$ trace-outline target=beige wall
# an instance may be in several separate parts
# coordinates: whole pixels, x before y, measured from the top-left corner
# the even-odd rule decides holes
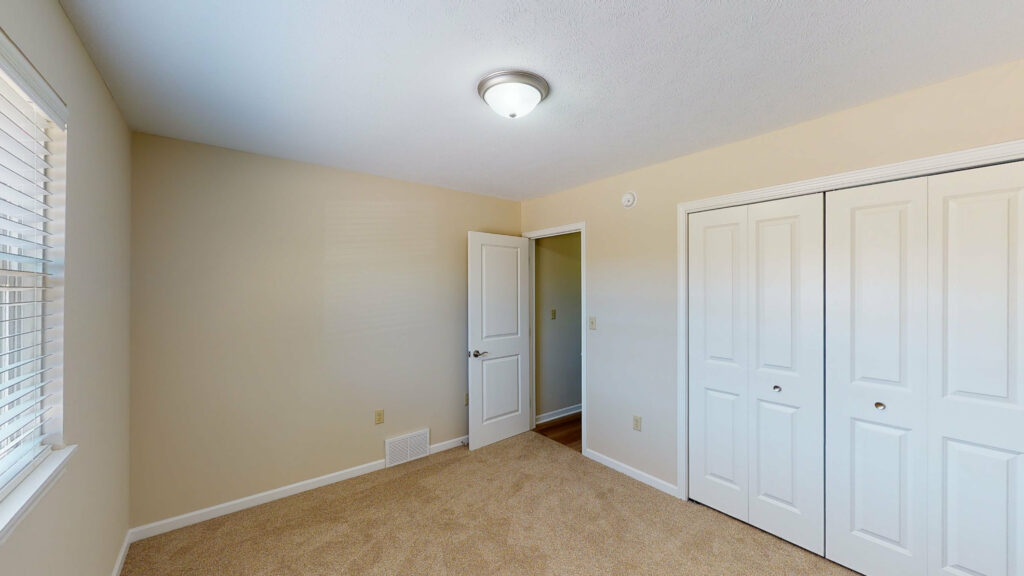
[[[133,139],[132,382],[132,523],[140,525],[384,458],[384,437],[430,426],[433,444],[466,434],[467,230],[518,234],[521,208],[514,202],[141,134]],[[373,410],[385,409],[385,424],[373,425]]]
[[[1024,138],[1024,60],[910,92],[757,137],[637,170],[523,203],[523,231],[587,221],[587,313],[598,318],[598,330],[588,332],[587,430],[589,448],[671,483],[676,483],[676,204],[683,201],[758,188],[953,151]],[[629,211],[620,207],[620,196],[629,189],[639,192],[639,205]],[[633,413],[644,417],[642,433],[631,430]]]
[[[535,399],[537,416],[581,403],[581,256],[580,233],[567,234],[537,239],[535,243]],[[551,319],[551,309],[556,309],[556,319]]]
[[[79,445],[64,474],[0,547],[0,573],[20,576],[110,575],[129,525],[129,356],[129,300],[130,134],[104,84],[58,4],[52,0],[8,0],[0,4],[0,24],[69,106],[67,246],[64,391],[66,442]]]

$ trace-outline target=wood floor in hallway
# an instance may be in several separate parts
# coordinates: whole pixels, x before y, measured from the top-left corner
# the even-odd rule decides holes
[[[578,452],[582,452],[582,427],[581,414],[577,413],[541,424],[538,424],[535,428],[536,432],[569,447]]]

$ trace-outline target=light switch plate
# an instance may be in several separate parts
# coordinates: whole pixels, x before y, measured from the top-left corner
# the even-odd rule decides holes
[[[374,413],[374,425],[381,424],[384,422],[384,409],[377,409]]]
[[[588,324],[589,330],[593,330],[592,331],[597,329],[597,318],[594,316],[590,316],[589,319]]]
[[[555,320],[556,318],[556,309],[551,309],[551,311],[550,316],[552,320]]]
[[[633,418],[633,429],[636,431],[641,431],[642,427],[642,417],[640,416],[634,415]]]

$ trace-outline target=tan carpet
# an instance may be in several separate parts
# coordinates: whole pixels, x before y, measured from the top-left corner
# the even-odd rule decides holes
[[[471,453],[459,448],[137,542],[131,546],[122,576],[332,575],[416,575],[431,574],[486,575],[765,574],[777,575],[854,574],[817,556],[703,506],[678,500],[596,463],[558,443],[531,432]]]

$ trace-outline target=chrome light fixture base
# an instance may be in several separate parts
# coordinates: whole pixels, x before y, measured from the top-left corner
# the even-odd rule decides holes
[[[478,94],[483,99],[487,90],[499,84],[512,83],[519,83],[528,85],[533,87],[541,94],[541,102],[547,97],[550,91],[550,86],[544,78],[536,74],[529,72],[517,70],[505,70],[492,73],[487,75],[481,79],[478,85]]]

